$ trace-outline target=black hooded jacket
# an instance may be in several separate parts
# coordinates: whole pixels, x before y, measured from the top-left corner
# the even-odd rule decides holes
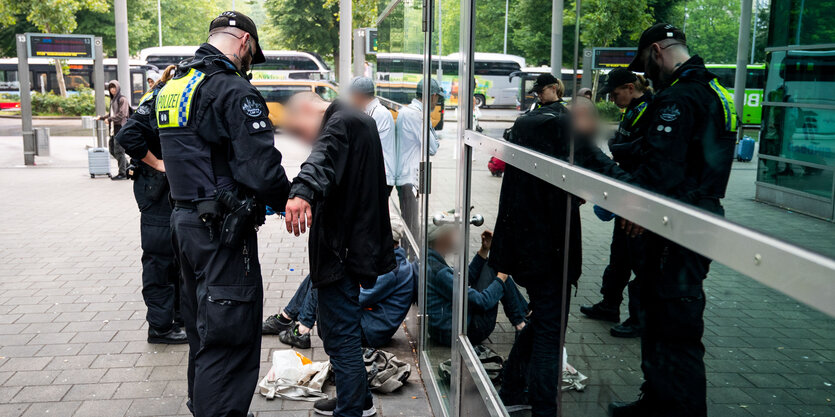
[[[313,210],[313,220],[309,240],[311,277],[315,288],[349,276],[359,279],[364,287],[372,287],[378,276],[390,271],[396,267],[388,206],[388,195],[382,149],[375,121],[370,117],[353,109],[339,101],[334,101],[325,112],[319,135],[307,160],[301,165],[300,172],[293,182],[289,198],[298,197],[310,202]]]

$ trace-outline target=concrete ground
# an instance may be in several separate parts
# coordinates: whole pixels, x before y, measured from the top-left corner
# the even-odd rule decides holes
[[[0,416],[185,416],[187,345],[169,346],[146,344],[145,307],[141,297],[139,219],[130,181],[112,181],[106,178],[89,179],[85,146],[94,144],[93,137],[53,137],[51,157],[38,157],[38,167],[23,168],[21,137],[0,137],[0,214],[0,398]],[[272,216],[259,233],[259,251],[265,287],[265,312],[276,313],[286,303],[309,270],[306,238],[295,238],[284,230],[283,222]],[[431,416],[428,401],[416,367],[414,353],[407,334],[401,329],[387,349],[414,366],[408,383],[395,393],[375,396],[380,416]],[[312,416],[312,402],[268,400],[254,393],[251,408],[258,417]],[[294,176],[307,151],[284,140],[279,140],[288,172]],[[261,376],[266,375],[272,350],[288,348],[275,335],[263,337]],[[299,351],[316,361],[327,361],[320,338],[314,336],[312,349]]]

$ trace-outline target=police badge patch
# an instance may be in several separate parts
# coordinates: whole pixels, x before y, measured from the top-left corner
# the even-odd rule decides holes
[[[150,114],[151,110],[149,105],[147,104],[142,104],[137,108],[136,113],[142,115],[146,115]]]
[[[680,115],[680,111],[675,104],[672,104],[664,108],[659,111],[659,117],[663,120],[667,122],[671,122],[677,119]]]
[[[244,114],[248,117],[254,118],[261,117],[264,113],[264,107],[261,101],[255,95],[249,95],[242,98],[241,103],[241,109]]]

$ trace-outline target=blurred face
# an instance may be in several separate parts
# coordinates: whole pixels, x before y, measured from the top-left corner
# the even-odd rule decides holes
[[[635,89],[634,88],[634,84],[628,83],[621,86],[615,88],[610,94],[614,103],[621,108],[626,108],[632,100]]]
[[[371,99],[366,95],[359,93],[352,93],[349,98],[350,103],[355,109],[360,111],[364,111]]]
[[[454,228],[450,228],[450,229],[441,235],[436,238],[432,243],[432,248],[444,257],[455,253],[455,248],[457,247],[456,240],[456,233]]]
[[[573,126],[576,131],[592,137],[597,133],[597,120],[590,103],[585,103],[583,104],[574,104],[571,108],[571,113]]]
[[[115,96],[117,91],[115,90],[117,90],[115,86],[110,86],[108,90],[110,94],[111,97]]]
[[[440,96],[439,94],[432,94],[430,98],[430,108],[433,109],[437,106],[438,102],[439,102]]]
[[[317,139],[320,129],[322,121],[322,113],[315,108],[314,104],[308,101],[295,103],[292,107],[287,107],[284,119],[283,129],[292,136],[308,144],[313,144]]]

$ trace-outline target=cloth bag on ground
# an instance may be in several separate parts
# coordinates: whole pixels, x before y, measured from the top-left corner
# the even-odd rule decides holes
[[[363,353],[364,361],[368,377],[368,385],[371,390],[384,393],[389,393],[394,391],[404,385],[410,375],[411,369],[410,364],[400,360],[393,354],[385,351],[371,348],[365,348]]]
[[[280,398],[292,400],[313,401],[328,397],[321,391],[330,371],[330,362],[314,362],[292,349],[273,351],[272,365],[268,373],[258,384],[260,393],[268,399]]]

